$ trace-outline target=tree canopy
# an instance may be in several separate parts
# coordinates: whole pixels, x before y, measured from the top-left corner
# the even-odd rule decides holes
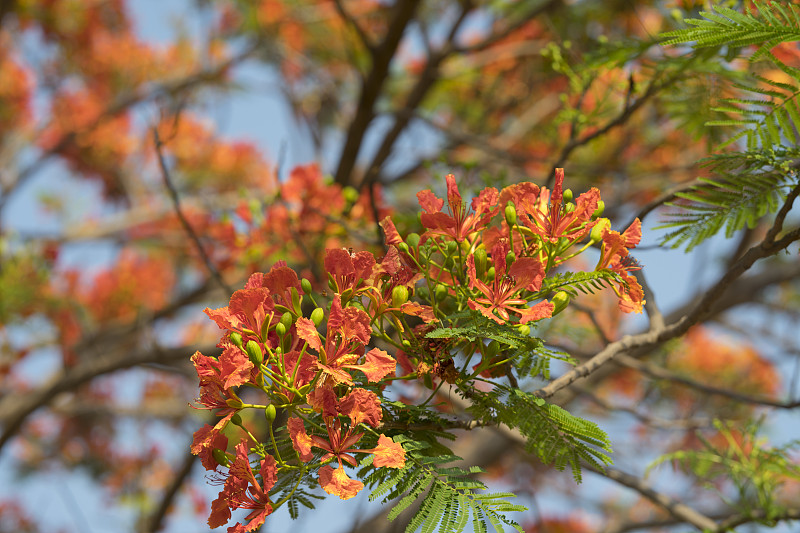
[[[339,531],[478,531],[573,532],[791,530],[800,518],[798,278],[800,121],[800,8],[790,2],[670,0],[617,1],[509,0],[195,0],[147,7],[123,0],[13,0],[0,3],[0,461],[0,531],[107,530],[82,493],[58,489],[68,514],[56,518],[29,495],[55,480],[87,480],[114,512],[112,530],[146,532],[223,527],[235,532],[291,527],[291,518]],[[252,139],[234,124],[234,109],[243,109]],[[165,12],[173,14],[168,30],[148,31]],[[370,518],[356,518],[350,498],[358,496]]]

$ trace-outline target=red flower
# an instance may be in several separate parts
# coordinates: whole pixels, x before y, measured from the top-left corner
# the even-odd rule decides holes
[[[641,223],[638,218],[621,234],[608,228],[609,224],[607,220],[603,219],[606,226],[602,238],[601,255],[595,270],[606,268],[616,273],[621,277],[621,281],[614,289],[619,299],[618,303],[619,309],[626,313],[636,312],[641,313],[645,303],[643,289],[634,276],[628,273],[642,268],[630,255],[628,249],[636,247],[641,240]]]
[[[228,531],[247,532],[256,530],[263,524],[265,519],[273,510],[268,493],[277,481],[277,468],[275,459],[268,454],[260,463],[259,473],[262,480],[260,484],[250,466],[247,444],[243,442],[236,445],[236,456],[229,470],[229,476],[226,480],[223,489],[212,503],[212,512],[208,522],[210,527],[214,528],[224,524],[229,520],[231,515],[230,511],[241,508],[253,510],[245,519],[250,522],[246,525],[239,523]]]
[[[492,259],[495,269],[494,280],[488,284],[477,278],[474,256],[470,255],[467,259],[467,266],[470,289],[477,290],[483,295],[469,300],[468,304],[471,309],[476,310],[488,318],[498,323],[508,322],[510,311],[519,315],[519,324],[551,316],[554,307],[552,303],[545,301],[539,303],[532,307],[527,307],[528,299],[520,297],[520,292],[524,290],[535,292],[540,289],[545,270],[537,259],[526,257],[517,258],[506,273],[506,256],[509,250],[508,245],[504,240],[496,243],[492,251]]]
[[[359,287],[363,286],[364,282],[369,279],[376,264],[374,256],[369,251],[362,251],[356,254],[352,254],[344,249],[327,249],[324,264],[325,270],[332,276],[336,289],[336,293],[342,294],[345,290],[350,289],[355,292]]]
[[[427,212],[421,214],[421,222],[429,231],[425,232],[427,236],[446,235],[459,242],[464,241],[468,235],[487,226],[492,218],[497,212],[498,191],[494,188],[485,188],[471,203],[472,211],[468,209],[459,192],[454,175],[446,175],[448,204],[450,216],[441,211],[445,201],[435,196],[430,190],[421,191],[417,195],[420,206]]]
[[[546,188],[539,191],[539,197],[536,201],[532,196],[536,191],[536,186],[523,188],[515,186],[508,194],[514,202],[519,216],[531,230],[543,239],[556,244],[562,237],[573,241],[580,240],[589,232],[595,223],[590,220],[596,210],[600,199],[599,189],[591,188],[588,192],[581,194],[575,202],[576,206],[572,212],[567,213],[562,209],[564,170],[559,167],[556,172],[554,189],[550,195]]]

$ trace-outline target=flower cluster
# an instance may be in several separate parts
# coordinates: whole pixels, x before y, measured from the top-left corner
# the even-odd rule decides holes
[[[601,257],[596,270],[613,282],[623,311],[640,310],[643,302],[641,289],[629,272],[639,267],[627,252],[639,242],[639,221],[622,234],[611,231],[596,188],[579,196],[573,204],[571,192],[563,190],[563,170],[557,170],[554,191],[525,182],[500,190],[485,188],[467,207],[452,175],[447,176],[447,204],[428,190],[418,193],[424,232],[402,238],[391,218],[382,220],[388,251],[380,261],[370,252],[328,248],[323,264],[331,293],[327,304],[319,305],[311,283],[280,261],[266,273],[252,274],[244,288],[233,293],[227,306],[205,312],[224,332],[216,358],[196,352],[192,359],[200,380],[200,407],[215,410],[220,420],[195,432],[192,449],[207,470],[213,470],[224,487],[213,504],[209,523],[213,528],[228,522],[234,509],[251,510],[245,520],[228,531],[253,531],[276,508],[289,499],[301,481],[344,499],[354,497],[365,485],[349,476],[345,468],[368,464],[375,468],[403,468],[408,458],[394,424],[386,425],[384,418],[392,415],[383,395],[387,386],[400,380],[434,390],[443,383],[467,383],[474,379],[510,375],[508,363],[495,344],[471,337],[431,335],[439,325],[455,323],[465,312],[490,324],[513,325],[529,335],[530,325],[559,313],[569,302],[570,294],[548,281],[548,273],[593,244],[600,245]],[[249,415],[254,408],[265,412],[268,437],[256,438]],[[275,488],[283,475],[296,480],[294,487]],[[243,436],[228,452],[229,438],[238,432]],[[573,249],[583,240],[587,241],[579,251]],[[399,362],[405,375],[395,373]],[[249,403],[255,394],[262,403]],[[481,361],[469,365],[476,354]]]

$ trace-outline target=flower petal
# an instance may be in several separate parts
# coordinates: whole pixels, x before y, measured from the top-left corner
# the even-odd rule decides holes
[[[377,348],[372,348],[366,355],[364,364],[358,365],[345,365],[349,368],[356,369],[364,373],[370,382],[378,382],[386,376],[390,374],[395,375],[396,369],[396,361],[387,352]]]
[[[313,349],[319,351],[322,345],[317,329],[313,322],[309,319],[303,317],[299,317],[296,322],[296,327],[297,335],[303,340]]]
[[[380,424],[382,417],[381,403],[379,398],[374,392],[359,388],[355,388],[340,402],[339,407],[340,412],[350,417],[353,426],[362,422],[365,422],[376,428]]]
[[[399,443],[395,443],[392,439],[384,435],[380,435],[378,441],[378,445],[372,452],[375,456],[372,464],[377,467],[381,467],[402,468],[405,464],[405,453],[402,447]]]
[[[288,418],[287,425],[290,437],[294,448],[298,453],[302,462],[308,462],[313,459],[313,455],[311,451],[312,440],[306,432],[304,424],[302,420],[296,417]]]
[[[346,500],[355,496],[365,486],[360,481],[351,479],[347,475],[342,467],[335,470],[330,466],[324,466],[319,471],[319,477],[320,485],[327,493],[339,496],[341,500]]]

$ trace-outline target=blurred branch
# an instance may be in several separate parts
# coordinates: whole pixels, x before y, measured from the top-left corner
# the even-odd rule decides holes
[[[763,397],[750,395],[723,388],[707,385],[685,377],[656,365],[641,361],[624,354],[618,354],[614,361],[624,366],[636,370],[653,378],[671,381],[682,384],[688,387],[710,394],[724,396],[740,402],[785,409],[792,409],[800,407],[800,400],[795,400],[782,402]]]
[[[176,214],[181,222],[186,232],[195,245],[208,271],[221,287],[228,293],[232,294],[234,291],[225,281],[218,270],[213,264],[198,236],[185,216],[181,208],[178,193],[173,183],[163,155],[163,144],[158,134],[157,127],[153,127],[152,132],[157,158],[164,182],[170,194]]]
[[[181,488],[190,476],[197,459],[197,456],[190,453],[186,453],[180,468],[175,474],[160,500],[158,507],[143,524],[142,533],[155,533],[163,528],[163,523],[168,511],[178,494]]]
[[[141,103],[164,95],[171,96],[182,93],[199,85],[214,81],[227,70],[252,56],[260,48],[260,41],[254,41],[242,51],[216,66],[196,72],[178,80],[155,84],[151,84],[119,96],[107,107],[83,130],[90,131],[97,127],[104,121],[126,111],[130,108]],[[37,159],[19,172],[14,180],[4,190],[0,191],[0,212],[17,190],[43,167],[46,162],[63,150],[73,141],[79,131],[66,132],[55,145],[39,155]]]
[[[348,130],[335,175],[335,183],[345,186],[351,182],[351,175],[367,129],[375,115],[374,106],[389,76],[389,65],[396,52],[406,28],[413,18],[421,0],[405,0],[394,4],[392,11],[391,21],[384,39],[377,47],[372,55],[372,65],[369,73],[362,83],[360,94],[356,107],[356,113],[351,122]]]
[[[352,27],[354,29],[362,43],[372,56],[374,56],[376,52],[375,46],[371,39],[355,18],[346,10],[341,0],[333,0],[337,11],[345,23]]]
[[[220,350],[210,345],[200,347],[186,346],[164,349],[156,346],[133,352],[121,346],[115,350],[99,350],[96,356],[86,358],[75,366],[62,371],[38,388],[22,394],[6,395],[0,403],[0,422],[3,428],[0,438],[0,449],[19,431],[26,418],[35,411],[51,402],[60,394],[74,389],[99,376],[132,367],[149,363],[158,363],[167,364],[187,359],[189,353],[197,349],[209,354],[215,354]]]

